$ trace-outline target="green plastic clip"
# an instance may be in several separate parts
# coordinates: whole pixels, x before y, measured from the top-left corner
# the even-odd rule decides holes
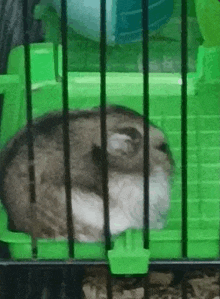
[[[60,29],[60,19],[56,11],[52,6],[48,5],[39,4],[35,6],[34,14],[34,18],[42,21],[45,32],[45,38],[46,42],[51,42],[57,45],[59,44],[61,36]]]
[[[129,229],[116,239],[114,244],[114,248],[108,251],[108,256],[110,267],[112,274],[123,274],[127,275],[142,274],[147,274],[149,267],[149,261],[150,253],[149,249],[144,249],[143,244],[143,234],[142,230]]]

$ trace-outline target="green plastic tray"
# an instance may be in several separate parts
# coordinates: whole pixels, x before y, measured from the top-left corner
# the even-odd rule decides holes
[[[198,72],[188,74],[188,134],[188,216],[188,258],[215,259],[219,257],[219,200],[220,196],[219,181],[219,135],[220,131],[219,110],[219,102],[220,90],[218,69],[211,77],[206,71],[210,65],[205,62],[214,55],[216,61],[220,56],[219,49],[209,51],[200,47],[197,60],[198,64]],[[75,243],[75,259],[109,259],[112,273],[122,273],[133,274],[135,267],[137,273],[146,273],[148,266],[149,254],[151,259],[180,259],[182,254],[181,245],[181,78],[180,74],[173,74],[155,73],[150,75],[150,119],[164,130],[167,135],[176,163],[176,173],[172,189],[171,204],[167,228],[161,231],[150,231],[150,250],[143,250],[142,232],[129,230],[122,236],[112,242],[113,248],[106,257],[104,243]],[[33,116],[37,117],[49,111],[62,109],[62,85],[55,80],[55,75],[61,74],[61,53],[60,48],[54,50],[53,44],[32,44],[31,49],[31,67],[33,90],[32,96],[33,106]],[[22,46],[11,51],[8,67],[8,74],[0,77],[0,93],[4,93],[4,103],[0,143],[1,147],[22,127],[26,124],[26,116],[24,64],[24,50]],[[142,113],[143,105],[143,79],[140,73],[107,73],[107,98],[109,104],[121,104]],[[69,85],[69,105],[71,109],[84,109],[99,105],[100,97],[100,73],[74,73],[68,73]],[[7,228],[7,215],[1,206],[0,211],[0,240],[9,244],[11,254],[14,259],[32,259],[30,235],[22,233],[10,232]],[[38,240],[38,259],[68,259],[68,245],[67,240]]]

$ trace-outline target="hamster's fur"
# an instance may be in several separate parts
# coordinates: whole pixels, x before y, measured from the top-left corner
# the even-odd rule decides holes
[[[143,222],[143,131],[143,117],[139,114],[126,108],[118,106],[109,106],[106,111],[107,117],[108,184],[109,192],[110,230],[112,235],[118,234],[128,228],[143,228]],[[75,238],[79,241],[91,242],[103,239],[103,228],[104,222],[102,184],[101,136],[100,123],[100,108],[84,111],[69,111],[69,118],[71,189],[72,199],[72,210]],[[37,219],[35,225],[35,237],[44,238],[56,238],[67,237],[66,203],[65,194],[62,112],[54,112],[35,120],[33,125],[35,168],[36,198],[35,210]],[[10,229],[25,232],[32,232],[29,192],[28,153],[26,127],[10,141],[2,152],[0,160],[1,186],[0,195],[8,213]],[[169,179],[173,170],[173,160],[163,133],[155,125],[149,124],[149,173],[150,229],[161,229],[165,227],[170,200],[169,195]]]

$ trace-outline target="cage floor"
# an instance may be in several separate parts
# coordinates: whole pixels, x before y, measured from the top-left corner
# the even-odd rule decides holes
[[[43,299],[56,299],[54,298],[65,299],[81,298],[88,299],[103,299],[107,298],[106,290],[106,286],[103,282],[103,278],[99,281],[99,285],[96,292],[94,288],[92,291],[87,283],[81,283],[82,277],[82,273],[81,269],[77,269],[77,277],[72,270],[64,270],[60,268],[54,269],[27,269],[19,267],[7,268],[0,268],[0,293],[1,299],[26,299],[30,298]],[[176,272],[154,272],[154,278],[150,279],[149,294],[149,299],[179,299],[183,298],[181,284],[185,287],[185,293],[189,299],[220,299],[219,279],[219,275],[218,271],[208,268],[195,271],[187,272],[180,271]],[[117,299],[121,298],[126,299],[142,299],[144,291],[140,281],[136,286],[131,288],[125,287],[118,287],[118,291],[113,291],[113,298]],[[80,295],[83,288],[83,296]],[[184,276],[185,282],[182,281]]]

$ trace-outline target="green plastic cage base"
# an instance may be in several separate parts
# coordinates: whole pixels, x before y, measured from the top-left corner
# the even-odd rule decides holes
[[[108,258],[110,262],[110,267],[113,274],[140,274],[147,273],[149,256],[154,259],[180,259],[182,254],[181,239],[181,231],[176,230],[172,231],[166,230],[160,231],[150,231],[150,250],[143,249],[143,234],[142,230],[129,229],[116,238],[113,235],[112,242],[112,250],[108,251]],[[188,239],[188,258],[215,258],[218,254],[218,243],[219,231],[214,229],[204,230],[198,229],[189,232]],[[7,228],[7,214],[1,204],[0,213],[1,222],[0,225],[0,240],[8,244],[13,259],[20,260],[25,260],[32,259],[31,235],[18,232],[10,232]],[[62,240],[46,239],[39,239],[37,242],[37,259],[46,260],[65,260],[69,258],[69,254],[68,241],[63,239]],[[105,247],[103,242],[92,243],[76,242],[74,249],[75,254],[74,258],[80,260],[106,260]]]
[[[220,90],[219,83],[216,84],[217,73],[214,81],[204,83],[202,72],[204,60],[199,50],[198,57],[198,72],[189,74],[187,78],[188,106],[188,211],[188,258],[215,259],[219,256],[219,141],[220,126],[218,110]],[[180,74],[173,74],[149,73],[150,87],[150,119],[157,125],[163,128],[168,138],[177,166],[175,182],[171,195],[171,206],[167,228],[161,231],[150,231],[150,245],[149,250],[143,249],[143,232],[139,230],[128,230],[117,239],[113,236],[111,249],[106,257],[104,243],[76,243],[74,248],[75,254],[75,259],[92,259],[99,260],[108,259],[112,273],[117,274],[139,274],[147,273],[149,259],[181,259],[182,255],[181,236],[181,179],[180,175],[181,147],[181,78]],[[33,117],[37,117],[49,111],[62,109],[62,88],[59,78],[62,73],[61,64],[61,50],[51,44],[31,44],[31,62]],[[26,124],[25,84],[24,63],[24,50],[22,46],[12,50],[9,59],[7,75],[0,76],[0,93],[4,93],[4,102],[2,120],[0,145],[1,149],[7,141],[22,127]],[[116,104],[123,105],[142,113],[143,107],[143,79],[142,74],[126,73],[107,73],[106,82],[107,100],[109,104]],[[68,73],[68,79],[69,103],[70,109],[85,109],[100,105],[100,73]],[[11,232],[7,228],[7,215],[2,206],[0,212],[0,241],[8,243],[12,258],[20,260],[32,259],[31,238],[28,234]],[[67,260],[69,252],[67,240],[38,240],[38,259]]]

